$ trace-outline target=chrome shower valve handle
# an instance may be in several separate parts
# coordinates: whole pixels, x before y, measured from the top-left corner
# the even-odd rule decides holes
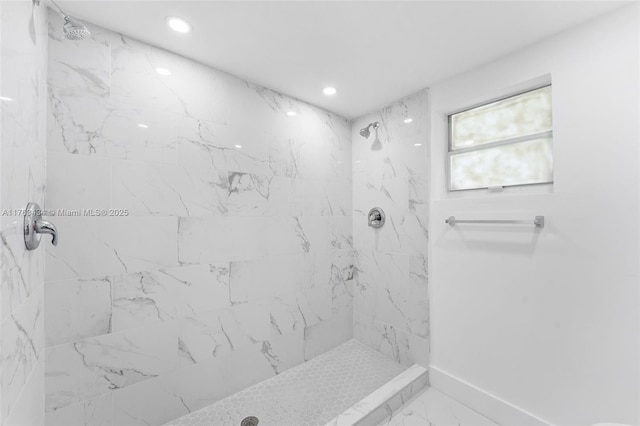
[[[52,240],[51,241],[54,246],[57,246],[58,240],[58,235],[57,228],[51,222],[42,219],[40,206],[36,203],[31,202],[27,204],[24,219],[24,239],[27,250],[35,250],[39,246],[42,234],[48,234],[52,236]]]
[[[36,233],[41,234],[48,234],[53,236],[51,241],[52,245],[57,246],[58,237],[57,234],[57,228],[51,222],[44,220],[38,220],[35,224],[35,229]]]
[[[368,226],[372,227],[376,229],[380,228],[384,225],[385,221],[385,214],[382,209],[378,207],[374,207],[369,211],[368,218]]]

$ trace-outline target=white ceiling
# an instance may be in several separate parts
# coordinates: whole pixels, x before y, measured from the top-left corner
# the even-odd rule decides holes
[[[605,1],[337,1],[164,1],[68,0],[58,2],[69,14],[177,53],[350,118],[356,117],[446,78],[473,68],[630,2]],[[175,34],[165,24],[166,16],[181,16],[192,24],[194,30],[188,35]],[[321,93],[324,85],[335,85],[338,95],[327,97]]]

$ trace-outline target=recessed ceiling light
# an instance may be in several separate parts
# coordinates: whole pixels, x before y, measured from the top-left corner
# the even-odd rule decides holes
[[[297,112],[295,111],[288,111],[286,114],[287,116],[292,117],[296,116],[297,114]]]
[[[171,71],[165,68],[158,67],[157,69],[156,67],[156,72],[161,75],[166,76],[167,76],[171,75]]]
[[[0,100],[9,102],[12,101],[13,101],[13,99],[9,97],[1,96],[0,95]]]
[[[406,118],[404,121],[404,123],[411,123],[413,121],[412,118]]]
[[[240,145],[235,145],[235,148],[240,149],[243,147]]]
[[[139,122],[138,127],[146,129],[150,127],[149,126],[145,124],[141,123],[140,124]]]
[[[336,94],[337,92],[336,88],[332,87],[326,87],[323,89],[323,93],[326,95],[331,96]]]
[[[169,27],[173,30],[180,33],[187,33],[191,31],[191,25],[183,19],[176,17],[167,17],[166,21]]]
[[[422,146],[422,144],[421,143],[417,143],[413,145],[417,147]]]
[[[360,163],[361,161],[360,160],[356,160],[355,163]]]

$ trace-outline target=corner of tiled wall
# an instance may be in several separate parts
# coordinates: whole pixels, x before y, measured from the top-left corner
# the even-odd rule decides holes
[[[3,97],[0,106],[0,167],[2,171],[0,193],[1,225],[0,260],[0,425],[42,425],[44,412],[43,388],[44,384],[44,272],[46,241],[37,251],[26,251],[22,234],[23,210],[30,200],[43,205],[45,182],[45,112],[47,34],[45,6],[32,6],[31,2],[0,2],[0,42],[2,48],[0,58],[0,92]]]
[[[46,424],[161,424],[199,408],[322,353],[352,338],[353,299],[352,274],[351,137],[348,120],[170,53],[90,24],[92,38],[76,42],[65,41],[59,32],[59,18],[52,13],[50,29],[46,208],[64,209],[67,215],[55,218],[61,237],[59,246],[48,252],[46,282]],[[107,210],[107,216],[68,215],[84,209]],[[171,70],[170,77],[155,73],[156,66]]]
[[[31,144],[2,145],[3,177],[12,176],[11,186],[3,180],[2,205],[21,209],[29,197],[50,210],[63,209],[55,218],[62,244],[48,251],[46,287],[44,283],[44,250],[26,252],[3,218],[2,355],[2,367],[2,411],[5,424],[41,424],[46,394],[46,424],[159,424],[214,401],[311,358],[355,336],[404,364],[428,361],[428,309],[426,261],[428,180],[426,165],[426,91],[353,122],[355,146],[347,120],[187,60],[96,27],[92,39],[76,42],[61,39],[58,18],[52,13],[49,38],[48,107],[35,95],[31,111],[48,111],[46,151],[42,125],[25,125]],[[374,204],[387,210],[388,226],[376,232],[366,227],[366,211]],[[356,130],[373,119],[382,122],[378,140],[362,140]],[[30,63],[39,86],[35,93],[44,94],[44,64]],[[170,66],[178,78],[164,81],[153,70],[158,65]],[[4,173],[18,169],[22,161],[30,161],[31,179]],[[128,216],[86,216],[105,209],[115,215],[126,209]],[[19,11],[15,23],[28,22],[30,11]],[[46,201],[44,197],[45,151],[48,164]],[[3,124],[16,115],[4,107]],[[201,102],[203,90],[211,96],[217,102]],[[295,121],[285,115],[290,108],[299,112]],[[2,73],[3,86],[15,75]],[[20,117],[38,122],[38,115]],[[2,20],[12,15],[3,7]],[[14,107],[29,108],[25,101]]]

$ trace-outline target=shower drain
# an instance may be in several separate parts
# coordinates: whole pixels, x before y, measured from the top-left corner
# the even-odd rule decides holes
[[[251,416],[244,418],[241,422],[241,426],[257,426],[259,422],[259,420],[258,418],[253,416]]]

